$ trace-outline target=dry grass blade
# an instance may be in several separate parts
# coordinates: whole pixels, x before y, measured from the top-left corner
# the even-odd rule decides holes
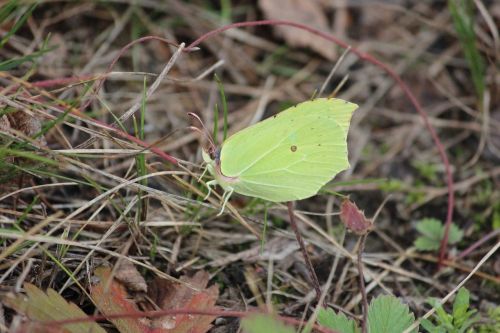
[[[359,324],[362,305],[383,294],[402,298],[414,314],[425,313],[428,297],[442,297],[465,282],[471,296],[471,308],[477,311],[483,323],[490,323],[486,304],[497,306],[498,263],[490,249],[497,248],[500,207],[500,134],[498,63],[500,6],[494,1],[402,2],[398,4],[340,1],[227,1],[213,2],[168,0],[168,6],[156,1],[102,1],[89,3],[41,1],[35,5],[9,0],[0,11],[0,332],[25,328],[22,315],[2,301],[8,295],[24,297],[23,284],[58,292],[68,307],[73,303],[92,316],[84,321],[105,320],[90,295],[89,286],[100,286],[95,267],[115,267],[105,278],[120,286],[119,301],[107,305],[125,331],[128,323],[139,330],[168,324],[186,330],[196,321],[204,331],[223,333],[240,330],[237,318],[257,307],[296,318],[285,322],[312,327],[318,309],[313,309],[315,292],[283,205],[233,194],[223,216],[215,216],[221,207],[220,188],[205,202],[207,176],[199,180],[203,167],[197,133],[189,131],[189,113],[197,113],[210,133],[233,133],[318,94],[346,99],[359,105],[347,134],[350,168],[328,183],[316,196],[296,203],[295,216],[321,290],[321,301]],[[465,237],[449,246],[450,257],[444,261],[433,248],[426,252],[413,246],[421,229],[418,221],[428,218],[455,223]],[[171,308],[165,297],[199,309],[193,321],[188,309],[161,310],[161,304]],[[362,234],[370,230],[362,254],[355,236],[342,224],[348,220],[347,227]],[[218,310],[199,310],[213,307],[215,301],[230,314],[212,321]],[[215,119],[215,109],[227,104],[227,120]],[[211,273],[198,281],[188,279],[201,269]],[[360,292],[358,267],[362,267],[366,291]],[[342,202],[347,197],[358,206],[347,211]],[[373,225],[359,211],[378,218]],[[470,4],[454,11],[448,4]],[[295,22],[268,20],[287,16]],[[413,111],[421,101],[423,116]],[[438,262],[444,265],[440,273],[434,272]],[[251,140],[267,146],[257,135]],[[168,292],[151,292],[152,286]]]

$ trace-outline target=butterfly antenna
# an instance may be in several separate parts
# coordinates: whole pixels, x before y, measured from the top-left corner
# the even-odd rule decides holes
[[[216,146],[210,133],[206,128],[203,122],[200,117],[196,114],[191,112],[188,112],[188,114],[191,118],[195,120],[201,125],[202,129],[199,128],[195,126],[189,126],[188,128],[197,132],[203,137],[205,137],[209,142],[211,146],[215,149],[215,145]]]

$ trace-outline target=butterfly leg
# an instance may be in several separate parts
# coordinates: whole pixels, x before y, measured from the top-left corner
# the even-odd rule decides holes
[[[224,193],[222,198],[223,202],[223,204],[221,210],[217,215],[218,216],[222,215],[222,214],[229,199],[234,191],[234,189],[230,187],[228,187],[228,188]]]
[[[209,166],[208,164],[207,164],[204,169],[204,170],[200,176],[198,177],[197,181],[200,182],[205,175],[208,170]]]
[[[208,192],[204,198],[203,200],[207,200],[208,199],[210,195],[212,190],[212,186],[213,186],[217,185],[217,181],[215,180],[211,180],[206,183],[207,189],[208,187]]]

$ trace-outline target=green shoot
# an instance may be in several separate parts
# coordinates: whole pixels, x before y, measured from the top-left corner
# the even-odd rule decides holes
[[[485,68],[484,61],[477,47],[474,26],[474,15],[472,5],[472,1],[468,0],[449,0],[448,5],[459,40],[462,46],[465,57],[470,69],[474,86],[479,103],[482,107],[482,101],[485,88]]]
[[[453,307],[452,313],[448,314],[443,308],[441,304],[435,299],[430,299],[429,303],[436,309],[436,313],[432,321],[424,319],[421,324],[426,331],[430,333],[456,333],[469,332],[468,329],[475,325],[480,317],[476,314],[477,310],[469,310],[470,302],[470,294],[466,288],[461,288],[456,295]]]

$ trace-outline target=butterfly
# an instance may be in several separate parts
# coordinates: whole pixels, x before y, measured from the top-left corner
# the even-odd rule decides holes
[[[213,186],[219,185],[224,189],[222,208],[219,215],[223,212],[228,200],[234,192],[251,197],[255,197],[274,202],[284,202],[305,199],[317,194],[320,189],[338,173],[349,167],[347,143],[347,138],[351,117],[358,106],[345,100],[334,98],[319,98],[298,104],[238,132],[226,139],[220,147],[216,147],[206,130],[205,134],[209,139],[209,145],[202,150],[202,156],[207,165],[206,169],[215,178],[207,183],[208,191],[205,199],[209,197]]]

